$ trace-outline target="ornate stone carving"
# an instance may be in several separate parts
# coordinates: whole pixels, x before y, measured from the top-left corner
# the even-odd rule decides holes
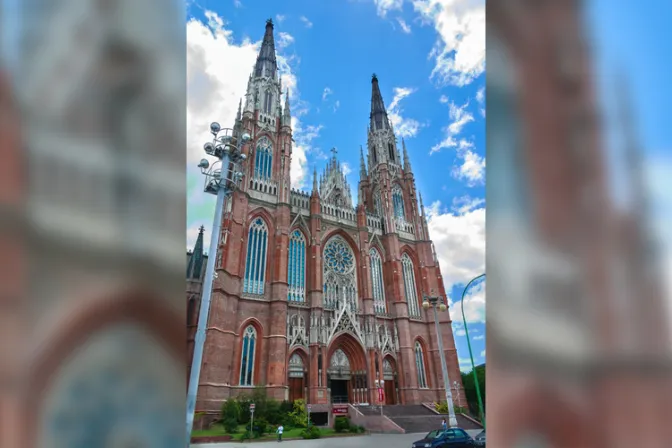
[[[295,314],[288,318],[287,340],[290,347],[299,346],[307,347],[309,344],[309,338],[306,330],[304,318],[297,314]]]

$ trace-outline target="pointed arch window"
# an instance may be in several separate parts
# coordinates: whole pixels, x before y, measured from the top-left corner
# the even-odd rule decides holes
[[[424,353],[421,345],[419,341],[415,341],[415,356],[416,366],[418,381],[418,388],[428,388],[425,367]]]
[[[392,191],[392,195],[394,212],[395,217],[400,219],[404,219],[405,215],[404,206],[403,193],[401,187],[397,184],[395,184]]]
[[[328,241],[323,251],[324,301],[325,308],[341,310],[344,306],[349,306],[350,310],[354,312],[358,308],[356,271],[355,267],[356,263],[354,254],[349,244],[340,236],[336,235]]]
[[[294,230],[291,235],[289,244],[288,259],[288,301],[295,302],[305,302],[305,282],[306,260],[306,241],[302,232],[298,230]]]
[[[268,229],[264,220],[260,218],[256,218],[250,226],[248,236],[246,262],[243,289],[243,293],[262,295],[264,291],[267,253]]]
[[[240,379],[239,384],[242,386],[253,386],[254,382],[254,375],[255,353],[257,337],[257,333],[254,327],[251,325],[245,329],[243,337],[241,356]]]
[[[413,263],[408,254],[404,253],[401,260],[402,264],[402,270],[405,294],[405,298],[408,306],[409,317],[420,317],[420,312],[418,300],[414,269]]]
[[[373,247],[369,252],[371,280],[373,292],[374,306],[374,312],[378,314],[382,314],[386,313],[386,303],[385,298],[383,278],[382,260],[378,251]]]
[[[255,162],[255,169],[254,174],[256,178],[264,179],[267,180],[272,178],[272,145],[270,141],[267,137],[262,137],[258,142],[256,147]]]
[[[388,143],[388,149],[389,159],[391,162],[395,162],[395,159],[394,148],[392,144],[393,143]]]
[[[263,109],[265,113],[270,115],[272,111],[273,94],[270,90],[265,92],[264,97],[264,109]]]
[[[376,214],[381,217],[383,216],[382,207],[381,197],[379,191],[374,192],[374,209]]]
[[[373,163],[376,164],[377,164],[377,154],[375,144],[372,148],[372,153]]]

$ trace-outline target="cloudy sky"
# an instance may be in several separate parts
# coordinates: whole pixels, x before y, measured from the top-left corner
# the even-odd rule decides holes
[[[371,91],[371,74],[376,73],[397,136],[405,138],[417,183],[430,217],[429,225],[451,301],[459,300],[465,283],[485,270],[485,149],[484,144],[485,108],[483,91],[485,82],[485,10],[484,1],[460,0],[450,2],[433,0],[352,0],[321,2],[306,0],[283,2],[267,0],[200,0],[188,2],[188,190],[187,247],[192,247],[200,225],[211,227],[215,199],[202,193],[202,179],[195,166],[202,155],[202,145],[208,138],[207,128],[213,119],[232,127],[239,100],[243,94],[263,35],[266,18],[273,18],[279,63],[284,87],[289,88],[295,142],[291,171],[294,188],[309,189],[313,166],[321,170],[332,147],[338,148],[338,157],[346,167],[350,184],[356,193],[360,145],[365,146]],[[485,290],[477,285],[464,304],[477,363],[484,361]],[[454,324],[461,367],[470,368],[462,325]]]

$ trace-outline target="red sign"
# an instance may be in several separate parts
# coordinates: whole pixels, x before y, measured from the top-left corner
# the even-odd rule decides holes
[[[384,389],[382,388],[378,388],[379,403],[380,402],[384,402],[385,398]]]
[[[348,406],[346,405],[334,405],[332,409],[332,413],[335,415],[347,415],[348,413]]]
[[[255,407],[255,404],[254,403],[250,403],[249,407],[250,411],[254,411]]]

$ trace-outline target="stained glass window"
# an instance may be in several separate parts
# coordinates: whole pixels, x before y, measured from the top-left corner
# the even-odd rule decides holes
[[[248,236],[246,262],[243,289],[243,293],[262,295],[264,292],[267,252],[268,230],[265,222],[260,218],[256,218],[250,226]]]
[[[398,218],[404,219],[405,215],[404,206],[403,193],[400,186],[397,184],[395,184],[392,191],[392,197],[393,201],[394,213],[395,217]]]
[[[402,270],[405,294],[406,301],[408,305],[409,316],[414,317],[420,317],[420,312],[418,300],[414,269],[413,263],[408,254],[404,253],[402,256]]]
[[[305,296],[306,247],[306,242],[302,232],[298,230],[294,230],[291,235],[289,244],[288,259],[288,300],[295,302],[305,302]]]
[[[352,311],[356,311],[358,302],[357,295],[356,281],[355,258],[354,254],[348,243],[340,236],[337,235],[330,239],[326,245],[323,252],[324,280],[324,304],[326,308],[333,309],[341,309],[346,303]]]
[[[369,252],[370,262],[370,269],[374,303],[374,313],[382,314],[386,312],[386,304],[385,299],[383,277],[382,260],[380,254],[376,249],[372,248]]]
[[[256,340],[257,334],[255,328],[251,325],[245,329],[243,339],[241,357],[240,380],[240,386],[252,386],[254,383],[254,368],[255,356]]]
[[[415,346],[415,354],[416,366],[418,381],[418,388],[428,388],[425,368],[425,363],[423,350],[421,344],[417,340]]]
[[[255,158],[255,177],[262,179],[271,179],[272,175],[272,145],[270,141],[267,137],[262,137],[257,144]]]

